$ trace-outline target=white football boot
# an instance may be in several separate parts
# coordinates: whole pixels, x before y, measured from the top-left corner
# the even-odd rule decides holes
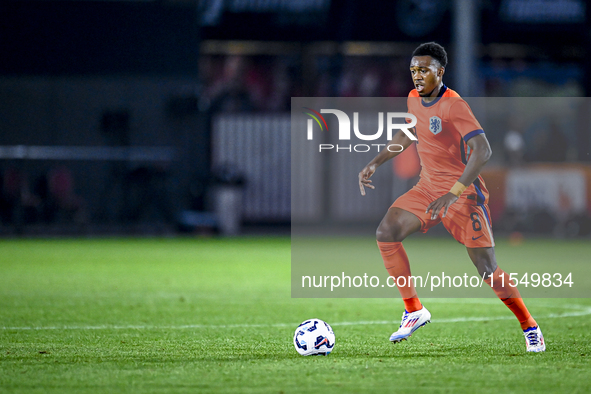
[[[430,322],[431,316],[430,312],[423,306],[423,308],[415,312],[409,313],[405,310],[402,317],[402,321],[400,325],[398,330],[391,335],[390,340],[391,342],[396,343],[405,340],[409,337],[419,328]]]
[[[531,327],[523,331],[527,347],[527,352],[544,352],[546,348],[544,338],[539,326]]]

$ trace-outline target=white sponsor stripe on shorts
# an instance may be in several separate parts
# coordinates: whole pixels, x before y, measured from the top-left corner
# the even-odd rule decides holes
[[[492,230],[487,219],[487,214],[489,213],[485,211],[485,207],[479,205],[478,208],[480,208],[481,213],[483,218],[484,225],[486,228],[490,237],[492,247],[494,247],[495,243],[493,235]]]

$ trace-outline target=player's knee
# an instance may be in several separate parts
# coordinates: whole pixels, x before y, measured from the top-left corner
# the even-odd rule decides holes
[[[383,220],[378,227],[376,231],[376,239],[381,242],[401,242],[405,239],[404,233],[402,227],[397,222],[391,223],[385,223]]]
[[[486,275],[487,278],[494,273],[497,268],[497,264],[495,259],[489,254],[484,250],[481,251],[483,252],[479,253],[472,251],[471,256],[473,263],[477,269],[480,276]]]

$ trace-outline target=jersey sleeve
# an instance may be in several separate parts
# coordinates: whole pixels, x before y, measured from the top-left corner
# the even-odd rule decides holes
[[[461,135],[465,142],[477,135],[484,133],[482,127],[475,117],[467,103],[463,100],[458,100],[451,105],[449,114],[450,122]]]

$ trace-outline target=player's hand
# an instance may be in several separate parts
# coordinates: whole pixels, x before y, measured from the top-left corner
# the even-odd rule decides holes
[[[359,179],[359,183],[360,191],[362,196],[365,196],[365,187],[372,188],[370,189],[375,189],[375,188],[372,184],[371,185],[372,181],[368,179],[372,176],[376,169],[376,165],[368,165],[360,172],[358,177]]]
[[[437,199],[429,204],[427,208],[425,213],[429,213],[430,210],[432,210],[431,216],[431,220],[435,220],[439,214],[442,209],[443,209],[442,217],[443,219],[446,215],[450,206],[459,199],[457,196],[453,194],[448,192],[448,193]]]

